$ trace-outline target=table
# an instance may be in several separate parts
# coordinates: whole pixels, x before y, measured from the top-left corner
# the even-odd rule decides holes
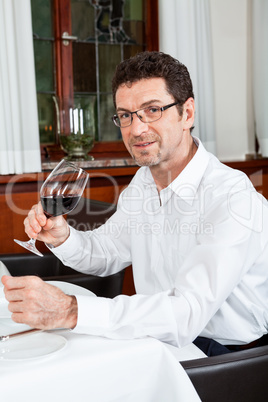
[[[173,354],[172,349],[156,339],[148,338],[133,340],[112,340],[104,338],[77,334],[71,331],[62,330],[54,332],[65,337],[67,342],[64,348],[53,354],[29,360],[13,361],[0,360],[0,389],[1,401],[10,402],[17,400],[31,402],[35,401],[42,402],[66,401],[119,402],[176,402],[181,401],[194,402],[200,400],[187,375]],[[202,357],[196,347],[191,345],[190,358]],[[28,340],[36,335],[28,335]],[[185,351],[181,354],[186,358]]]

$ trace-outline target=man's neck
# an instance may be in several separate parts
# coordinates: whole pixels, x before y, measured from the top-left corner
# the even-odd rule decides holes
[[[169,186],[171,182],[175,180],[191,160],[194,156],[197,150],[197,146],[192,137],[190,137],[189,143],[184,154],[180,155],[179,161],[171,167],[168,161],[165,167],[164,164],[153,166],[150,167],[151,172],[157,187],[159,194],[160,191]]]

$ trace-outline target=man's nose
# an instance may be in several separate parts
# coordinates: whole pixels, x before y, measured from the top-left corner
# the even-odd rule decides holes
[[[142,122],[136,113],[133,113],[132,118],[131,131],[132,135],[138,136],[142,134],[143,133],[148,131],[148,123],[144,123],[143,120]]]

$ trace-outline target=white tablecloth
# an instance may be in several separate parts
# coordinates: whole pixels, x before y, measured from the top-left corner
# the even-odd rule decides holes
[[[186,373],[178,361],[206,356],[193,344],[181,349],[162,343],[156,339],[148,338],[136,340],[113,340],[87,335],[80,335],[71,331],[59,330],[44,335],[39,333],[25,336],[22,342],[20,338],[0,342],[0,402],[18,402],[62,402],[86,401],[95,402],[175,402],[181,401],[194,402],[200,400]],[[42,339],[41,348],[55,338],[59,339],[55,334],[64,337],[67,341],[64,347],[51,354],[28,359],[24,355],[22,360],[8,360],[10,349],[18,348],[15,354],[27,351],[36,350],[36,339]],[[0,336],[25,330],[30,328],[13,322],[7,309],[7,304],[2,293],[0,308]],[[65,283],[57,282],[57,286],[67,293],[74,294],[81,292],[91,293],[85,289]]]
[[[25,401],[30,402],[36,401],[41,402],[82,401],[103,402],[174,402],[183,401],[192,402],[200,400],[187,375],[169,348],[158,340],[148,338],[136,340],[121,341],[76,334],[70,331],[57,331],[56,333],[65,337],[67,342],[64,348],[50,355],[28,360],[15,361],[0,360],[0,397],[3,402]],[[197,348],[195,357],[195,347],[193,344],[189,353],[189,358],[202,357]],[[28,335],[29,342],[34,335]],[[183,357],[187,357],[184,350]]]

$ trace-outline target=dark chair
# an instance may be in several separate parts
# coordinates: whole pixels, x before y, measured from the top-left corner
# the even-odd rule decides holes
[[[122,289],[124,276],[124,271],[105,277],[100,277],[79,273],[73,269],[62,264],[53,254],[49,253],[44,254],[44,257],[40,257],[33,254],[24,253],[22,254],[4,254],[0,255],[0,259],[6,266],[10,273],[14,276],[35,275],[47,281],[62,281],[72,283],[83,287],[90,290],[98,296],[107,297],[112,298],[122,293]]]
[[[100,277],[79,273],[70,267],[65,266],[51,253],[49,252],[44,254],[44,257],[39,257],[33,254],[26,253],[16,254],[0,254],[0,259],[6,266],[12,275],[16,276],[27,275],[36,275],[45,280],[55,280],[64,281],[85,287],[93,292],[98,296],[113,298],[122,292],[123,281],[124,277],[124,271],[105,277]],[[66,216],[68,223],[79,230],[88,230],[96,228],[105,222],[115,211],[116,207],[112,204],[83,198],[80,201],[77,208]]]
[[[268,402],[268,389],[267,385],[268,369],[268,345],[252,349],[216,356],[181,362],[181,364],[186,371],[202,401],[203,402]]]

